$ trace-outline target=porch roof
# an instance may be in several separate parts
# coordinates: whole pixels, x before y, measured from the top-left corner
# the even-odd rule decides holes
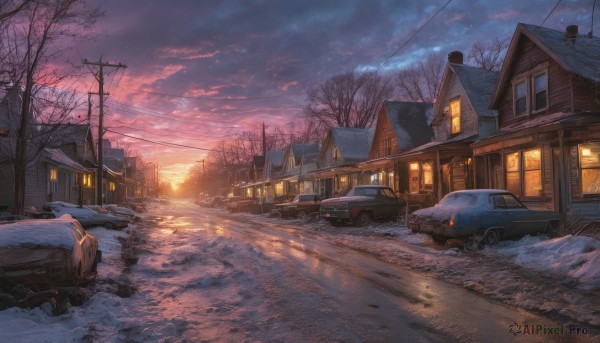
[[[466,150],[470,151],[469,145],[477,139],[479,135],[473,135],[468,137],[457,137],[449,139],[442,141],[432,142],[422,145],[410,150],[401,153],[393,157],[395,161],[396,160],[403,160],[403,159],[437,151],[456,151],[457,149]]]
[[[59,164],[67,169],[72,171],[85,172],[89,173],[91,171],[80,164],[73,160],[68,156],[60,149],[56,148],[45,148],[45,155],[47,159],[55,163]]]

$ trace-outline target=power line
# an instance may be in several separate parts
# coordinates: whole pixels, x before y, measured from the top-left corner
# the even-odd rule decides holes
[[[150,140],[137,137],[125,134],[108,129],[106,129],[107,132],[111,132],[120,135],[134,139],[143,141],[155,144],[177,148],[175,147],[180,147],[199,150],[208,151],[212,151],[212,149],[202,148],[184,145],[180,144],[164,142]]]
[[[212,98],[193,96],[189,96],[172,94],[152,91],[138,90],[140,91],[132,91],[135,93],[145,93],[157,95],[167,97],[171,97],[189,99],[197,100],[216,101],[238,101],[261,100],[270,99],[288,96],[300,95],[304,93],[286,93],[277,95],[260,97],[255,97],[233,98]]]
[[[546,17],[540,24],[539,26],[542,26],[545,22],[552,14],[558,6],[562,0],[558,0],[556,4],[549,13]]]
[[[376,73],[394,56],[410,41],[431,21],[445,8],[450,4],[452,0],[448,0],[445,5],[444,5],[437,11],[424,23],[403,43],[401,44],[399,48],[382,63],[376,71]]]

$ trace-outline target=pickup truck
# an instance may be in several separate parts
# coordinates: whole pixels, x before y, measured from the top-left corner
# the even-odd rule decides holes
[[[392,189],[386,186],[374,185],[364,185],[360,186],[355,186],[344,196],[337,198],[332,198],[321,201],[320,208],[320,217],[335,225],[350,223],[360,227],[368,225],[373,220],[384,219],[398,217],[402,208],[406,205],[405,201],[398,199]]]

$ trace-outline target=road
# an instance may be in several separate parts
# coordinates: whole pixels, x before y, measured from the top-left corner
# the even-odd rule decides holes
[[[147,308],[159,318],[165,318],[173,328],[164,327],[160,330],[175,330],[174,334],[188,341],[346,342],[557,342],[595,341],[590,335],[558,335],[571,329],[560,321],[493,301],[476,293],[413,269],[408,265],[388,263],[370,254],[346,247],[306,231],[299,231],[293,222],[265,220],[260,216],[235,217],[220,209],[207,209],[184,203],[174,203],[151,210],[147,215],[146,224],[136,231],[136,247],[141,261],[131,269],[131,275]],[[512,324],[515,332],[520,324],[521,333],[515,335],[509,331]],[[160,325],[160,319],[155,319],[152,325]]]

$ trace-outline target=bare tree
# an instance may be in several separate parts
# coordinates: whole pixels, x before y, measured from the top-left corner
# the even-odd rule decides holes
[[[73,73],[72,69],[61,69],[50,65],[63,57],[68,45],[78,43],[80,38],[87,37],[96,21],[102,13],[98,8],[90,8],[86,0],[33,0],[29,5],[22,7],[20,11],[5,21],[1,33],[0,58],[4,68],[5,77],[22,89],[19,124],[13,165],[15,177],[15,213],[23,213],[25,189],[25,174],[28,156],[28,141],[31,137],[29,126],[35,122],[34,109],[38,95],[66,81]],[[60,110],[61,106],[55,103],[58,110],[50,116],[55,120],[67,117],[73,108],[69,106]]]
[[[441,79],[446,59],[444,55],[440,53],[431,53],[424,60],[419,62],[413,67],[402,69],[396,75],[396,84],[398,91],[398,97],[403,100],[417,102],[432,102],[436,99],[441,83]]]
[[[499,71],[502,65],[504,55],[508,47],[510,41],[508,38],[501,40],[496,37],[495,39],[487,44],[480,42],[476,42],[472,47],[468,55],[468,61],[473,63],[480,68],[491,71]]]
[[[335,126],[342,127],[365,128],[370,127],[374,121],[378,110],[384,100],[393,95],[393,88],[391,80],[387,77],[372,73],[358,73],[354,72],[334,76],[321,85],[315,87],[308,92],[307,101],[304,111],[305,116],[309,119],[314,119],[328,127]]]
[[[24,9],[28,4],[33,2],[35,0],[23,0],[19,1],[9,0],[0,0],[0,23],[9,18],[15,15]]]

